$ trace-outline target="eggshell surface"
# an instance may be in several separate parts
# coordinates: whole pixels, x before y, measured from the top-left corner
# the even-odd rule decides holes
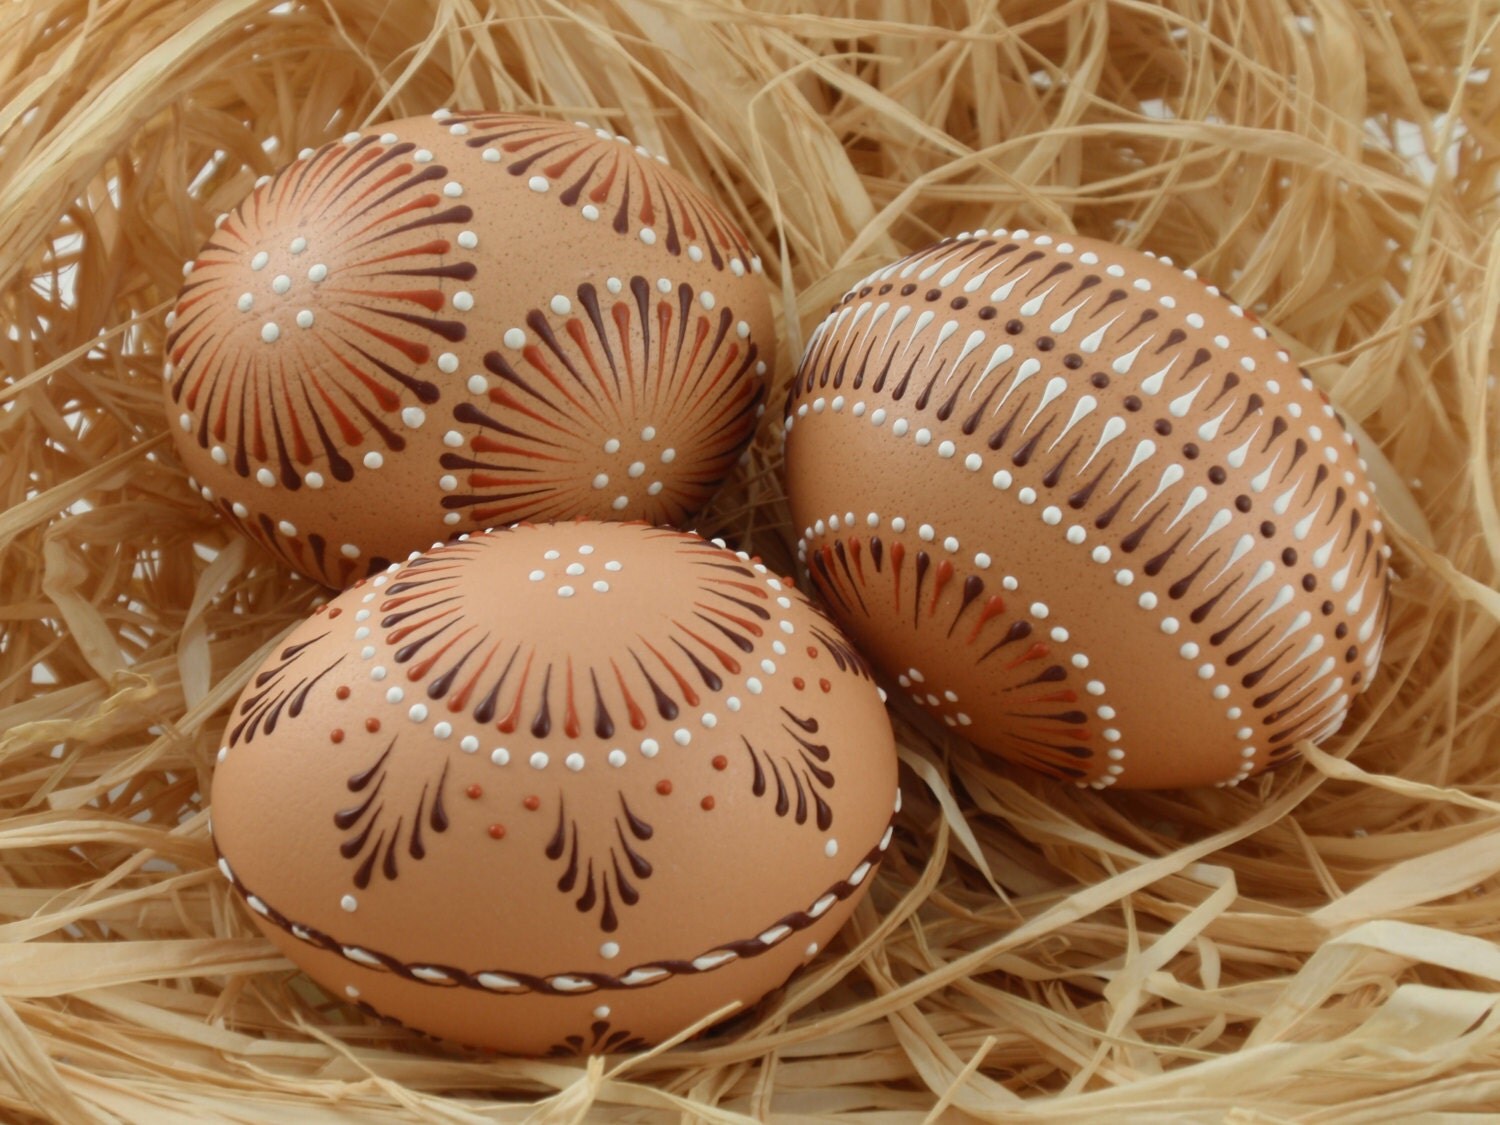
[[[752,435],[774,351],[774,325],[760,264],[741,232],[706,195],[652,155],[605,131],[518,114],[445,112],[364,129],[301,155],[225,215],[193,263],[169,320],[164,375],[170,427],[195,487],[227,518],[313,579],[340,587],[442,537],[497,524],[581,516],[680,525],[705,503],[732,468]]]
[[[686,532],[583,520],[476,534],[424,553],[337,596],[280,643],[234,707],[212,786],[212,828],[222,871],[268,937],[328,990],[383,1016],[445,1039],[524,1055],[630,1051],[678,1032],[727,1005],[752,1005],[827,944],[865,892],[891,838],[890,820],[899,804],[892,730],[867,666],[821,613],[757,562]]]
[[[811,337],[787,403],[786,474],[803,560],[826,603],[863,651],[921,705],[975,744],[1081,785],[1159,788],[1235,783],[1334,733],[1376,670],[1386,623],[1389,550],[1364,464],[1334,408],[1249,314],[1165,260],[1093,240],[1004,230],[952,238],[873,273],[845,295]]]

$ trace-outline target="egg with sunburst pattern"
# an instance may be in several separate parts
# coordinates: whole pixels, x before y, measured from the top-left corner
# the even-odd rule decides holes
[[[263,932],[328,990],[370,1011],[448,1040],[524,1054],[599,1054],[632,1050],[755,1003],[826,946],[870,886],[891,842],[898,797],[893,733],[868,667],[821,612],[755,558],[686,532],[631,523],[579,521],[463,535],[345,590],[280,642],[233,707],[213,779],[211,823],[221,872]]]
[[[221,219],[193,262],[167,324],[164,383],[171,428],[195,488],[227,518],[305,575],[338,587],[436,540],[494,524],[587,516],[680,525],[704,505],[734,467],[753,433],[769,380],[776,338],[760,260],[733,221],[709,197],[650,153],[605,130],[511,113],[440,113],[357,131],[301,155]]]

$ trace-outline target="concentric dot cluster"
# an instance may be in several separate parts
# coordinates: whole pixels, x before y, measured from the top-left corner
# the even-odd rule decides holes
[[[986,459],[978,452],[969,452],[959,462],[957,445],[948,439],[935,442],[931,429],[913,425],[896,411],[841,394],[805,401],[785,421],[784,435],[790,433],[798,419],[828,411],[866,419],[877,429],[890,422],[890,433],[899,438],[910,436],[915,445],[976,474],[986,470]],[[1014,475],[1002,467],[990,477],[994,489],[1012,494],[1020,505],[1033,508],[1045,526],[1055,529],[1065,523],[1065,513],[1055,504],[1036,508],[1040,495],[1028,485],[1012,491]],[[1240,706],[1230,706],[1223,711],[1240,744],[1241,763],[1235,776],[1216,784],[1234,787],[1255,772],[1258,749]],[[954,239],[959,242],[993,236],[1031,242],[1064,256],[1075,254],[1073,244],[1041,234],[1001,228],[960,233]],[[926,281],[941,269],[939,262],[915,271],[915,263],[902,261],[870,273],[846,292],[844,302],[866,287],[900,276]],[[1232,692],[1212,662],[1198,660],[1202,654],[1198,644],[1189,641],[1179,648],[1181,658],[1197,663],[1196,677],[1207,685],[1214,701],[1222,703]],[[804,529],[798,545],[799,559],[805,563],[808,544],[828,531],[856,527],[854,512],[835,514]],[[1136,605],[1156,617],[1155,625],[1167,636],[1177,633],[1182,623],[1169,613],[1156,613],[1162,601],[1153,591],[1141,591]],[[1123,752],[1115,745],[1108,752],[1112,762],[1105,776],[1077,785],[1099,788],[1113,784],[1124,771]],[[920,524],[917,536],[957,556],[962,546],[953,535],[940,538],[929,524]],[[1144,347],[1144,342],[1110,361],[1116,375],[1128,375]],[[1058,440],[1099,405],[1092,395],[1083,395]],[[1041,372],[1042,363],[1030,356],[1017,367],[1012,389]],[[1108,419],[1094,454],[1126,431],[1123,418]],[[1068,544],[1088,548],[1089,531],[1080,523],[1069,522],[1063,533]],[[1125,471],[1127,476],[1157,452],[1154,442],[1141,441]],[[975,329],[967,338],[954,367],[991,338],[987,332]],[[1055,375],[1044,388],[1040,410],[1067,390],[1067,379]],[[1003,344],[994,351],[980,380],[1015,356],[1014,348]],[[1099,352],[1108,324],[1081,340],[1079,350],[1087,355]],[[1186,474],[1182,465],[1169,465],[1151,501]],[[1150,396],[1161,392],[1167,367],[1141,381],[1138,388]],[[1113,555],[1108,545],[1096,544],[1088,549],[1088,558],[1098,566],[1109,566]],[[1039,315],[1050,290],[1027,301],[1016,312],[1022,318]],[[1179,419],[1189,411],[1196,389],[1170,402],[1168,412]],[[950,319],[938,327],[934,347],[940,347],[959,331],[958,320]],[[1253,438],[1226,454],[1226,463],[1234,469],[1245,463]],[[929,309],[916,315],[913,339],[935,322],[938,316]],[[1138,579],[1132,568],[1116,568],[1113,579],[1121,587],[1132,587]],[[1200,313],[1190,310],[1181,314],[1184,326],[1200,331],[1206,322]],[[1250,481],[1251,490],[1261,494],[1270,486],[1270,466]],[[1069,329],[1076,307],[1049,322],[1052,333]],[[989,293],[990,302],[1006,301],[1019,277]],[[1294,497],[1290,490],[1274,499],[1271,510],[1284,515]],[[1226,565],[1233,565],[1248,551],[1254,540],[1244,535]],[[1217,434],[1219,419],[1200,425],[1197,436],[1206,442]],[[1323,449],[1324,460],[1335,466],[1344,454],[1332,443]],[[978,570],[989,569],[993,560],[980,550],[969,559]],[[1299,542],[1310,533],[1312,514],[1292,529]],[[1163,310],[1177,310],[1178,300],[1170,294],[1161,294],[1156,300]],[[847,305],[838,315],[860,317],[872,304],[868,301],[857,308]],[[980,290],[987,277],[982,273],[964,285],[964,293]],[[1101,261],[1095,252],[1078,253],[1079,263],[1093,267]],[[962,268],[945,275],[936,283],[944,289],[956,283]],[[1221,333],[1211,338],[1214,348],[1227,352],[1232,342]],[[1117,263],[1103,267],[1108,277],[1123,278],[1127,270]],[[1344,589],[1348,566],[1330,581],[1335,593]],[[913,311],[907,306],[897,310],[892,328],[899,326]],[[1138,292],[1150,292],[1153,284],[1145,277],[1131,282]],[[872,512],[864,518],[871,530],[881,527],[882,516]],[[904,532],[907,521],[898,515],[888,522],[893,531]],[[1249,373],[1257,367],[1252,357],[1239,356],[1239,366]],[[1214,531],[1229,521],[1228,512],[1221,512],[1209,526]],[[1343,471],[1343,483],[1354,487],[1359,479],[1348,467]],[[1268,340],[1269,332],[1258,323],[1250,328],[1255,337]],[[1334,407],[1326,401],[1321,408],[1325,417],[1338,421]],[[1304,389],[1316,392],[1316,385],[1305,374],[1298,376]],[[1265,379],[1265,388],[1273,394],[1281,392],[1278,380]],[[1289,415],[1300,418],[1302,407],[1294,402],[1286,404]],[[1312,554],[1316,565],[1325,565],[1327,548]],[[1313,441],[1322,440],[1322,429],[1314,424],[1308,432]],[[1354,445],[1353,433],[1341,427],[1346,448]],[[1242,318],[1246,314],[1240,305],[1229,304],[1229,313]],[[1210,298],[1223,295],[1216,286],[1203,285]],[[1370,496],[1361,488],[1356,495],[1361,504],[1369,504]],[[1276,358],[1289,365],[1291,356],[1278,348]],[[1145,254],[1171,267],[1172,260],[1149,252]],[[819,326],[820,333],[836,326],[832,317]],[[1361,473],[1369,471],[1365,458],[1355,457]],[[1381,547],[1382,558],[1389,559],[1393,549],[1387,543]],[[1382,533],[1382,520],[1373,519],[1373,533]],[[1183,269],[1184,276],[1197,279],[1196,271]],[[932,694],[916,693],[918,703]]]

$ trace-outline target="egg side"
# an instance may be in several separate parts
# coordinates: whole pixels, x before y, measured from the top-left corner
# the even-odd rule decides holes
[[[431,551],[343,593],[286,638],[234,707],[212,783],[212,828],[221,868],[264,932],[324,987],[387,1018],[456,1042],[524,1054],[574,1054],[632,1049],[673,1034],[728,1004],[751,1005],[826,945],[865,891],[889,841],[897,793],[893,733],[866,666],[822,615],[760,564],[682,531],[583,522],[477,534]]]
[[[774,326],[759,261],[735,226],[708,197],[650,154],[605,131],[518,114],[444,112],[349,133],[266,178],[216,228],[192,264],[168,323],[164,380],[172,433],[197,490],[232,522],[311,578],[340,587],[442,537],[494,524],[582,516],[680,524],[703,504],[731,470],[754,430],[774,349]]]
[[[873,273],[849,292],[812,334],[787,403],[786,473],[802,556],[826,604],[864,651],[930,712],[980,746],[1088,786],[1167,787],[1235,783],[1335,731],[1377,667],[1388,609],[1388,547],[1363,462],[1331,404],[1242,309],[1168,262],[1093,240],[998,230],[953,238]]]

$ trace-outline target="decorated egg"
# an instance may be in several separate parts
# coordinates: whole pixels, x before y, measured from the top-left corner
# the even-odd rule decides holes
[[[172,433],[196,488],[227,518],[306,575],[337,587],[443,537],[491,525],[582,516],[680,525],[704,504],[735,464],[753,434],[774,349],[774,328],[760,262],[739,230],[707,196],[651,155],[608,132],[516,113],[440,113],[359,130],[300,156],[223,217],[193,263],[168,322],[164,387]]]
[[[898,797],[892,729],[868,667],[825,617],[757,561],[688,533],[634,524],[582,521],[476,533],[419,555],[335,597],[279,644],[234,707],[213,780],[211,816],[220,869],[270,940],[330,991],[390,1019],[448,1040],[526,1055],[629,1051],[756,1001],[825,947],[866,891],[888,845]]]
[[[1332,405],[1247,312],[1168,261],[1093,240],[1000,230],[952,238],[872,273],[845,295],[811,336],[787,403],[786,475],[803,558],[827,605],[870,659],[943,723],[980,746],[1081,785],[1157,788],[1234,782],[1287,759],[1299,742],[1332,735],[1377,668],[1387,611],[1388,549],[1364,464]]]

